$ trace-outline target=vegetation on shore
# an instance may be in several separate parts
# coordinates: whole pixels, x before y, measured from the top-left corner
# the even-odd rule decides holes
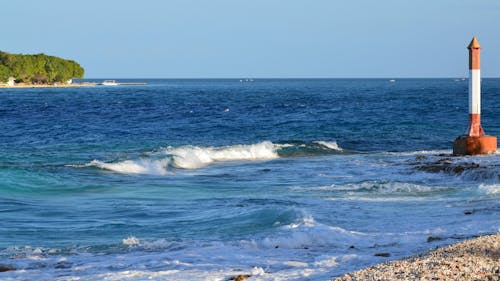
[[[73,78],[83,78],[84,70],[78,63],[72,60],[68,60],[53,56],[49,56],[42,53],[33,55],[17,54],[12,54],[0,51],[0,82],[7,82],[10,77],[14,77],[18,83],[35,84],[46,84],[60,82],[65,82]]]

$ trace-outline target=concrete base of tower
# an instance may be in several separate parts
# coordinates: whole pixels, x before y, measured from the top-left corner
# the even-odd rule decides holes
[[[465,136],[461,136],[456,139],[453,144],[453,155],[470,155],[489,154],[497,152],[497,137],[484,135],[485,136],[477,137]]]

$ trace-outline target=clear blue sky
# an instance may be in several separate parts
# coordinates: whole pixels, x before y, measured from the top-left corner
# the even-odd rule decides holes
[[[86,77],[147,78],[289,77],[460,77],[468,75],[466,46],[475,34],[482,46],[482,73],[484,77],[500,77],[500,0],[351,0],[347,1],[325,0],[196,0],[89,0],[81,1],[45,0],[3,1],[0,23],[3,28],[0,34],[0,50],[15,53],[44,53],[77,60],[86,70]]]

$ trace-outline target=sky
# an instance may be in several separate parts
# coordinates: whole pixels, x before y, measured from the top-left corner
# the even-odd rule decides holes
[[[0,37],[0,50],[12,53],[43,53],[75,60],[85,67],[85,78],[337,78],[468,77],[467,46],[473,36],[477,36],[482,48],[481,72],[483,77],[500,77],[500,0],[341,0],[156,0],[92,0],[78,1],[56,0],[3,0],[0,24],[3,28]]]

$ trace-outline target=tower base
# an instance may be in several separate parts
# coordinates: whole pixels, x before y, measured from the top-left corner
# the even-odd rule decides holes
[[[495,153],[497,150],[497,137],[484,135],[485,136],[477,137],[465,136],[461,136],[456,139],[453,144],[453,155],[474,155]]]

